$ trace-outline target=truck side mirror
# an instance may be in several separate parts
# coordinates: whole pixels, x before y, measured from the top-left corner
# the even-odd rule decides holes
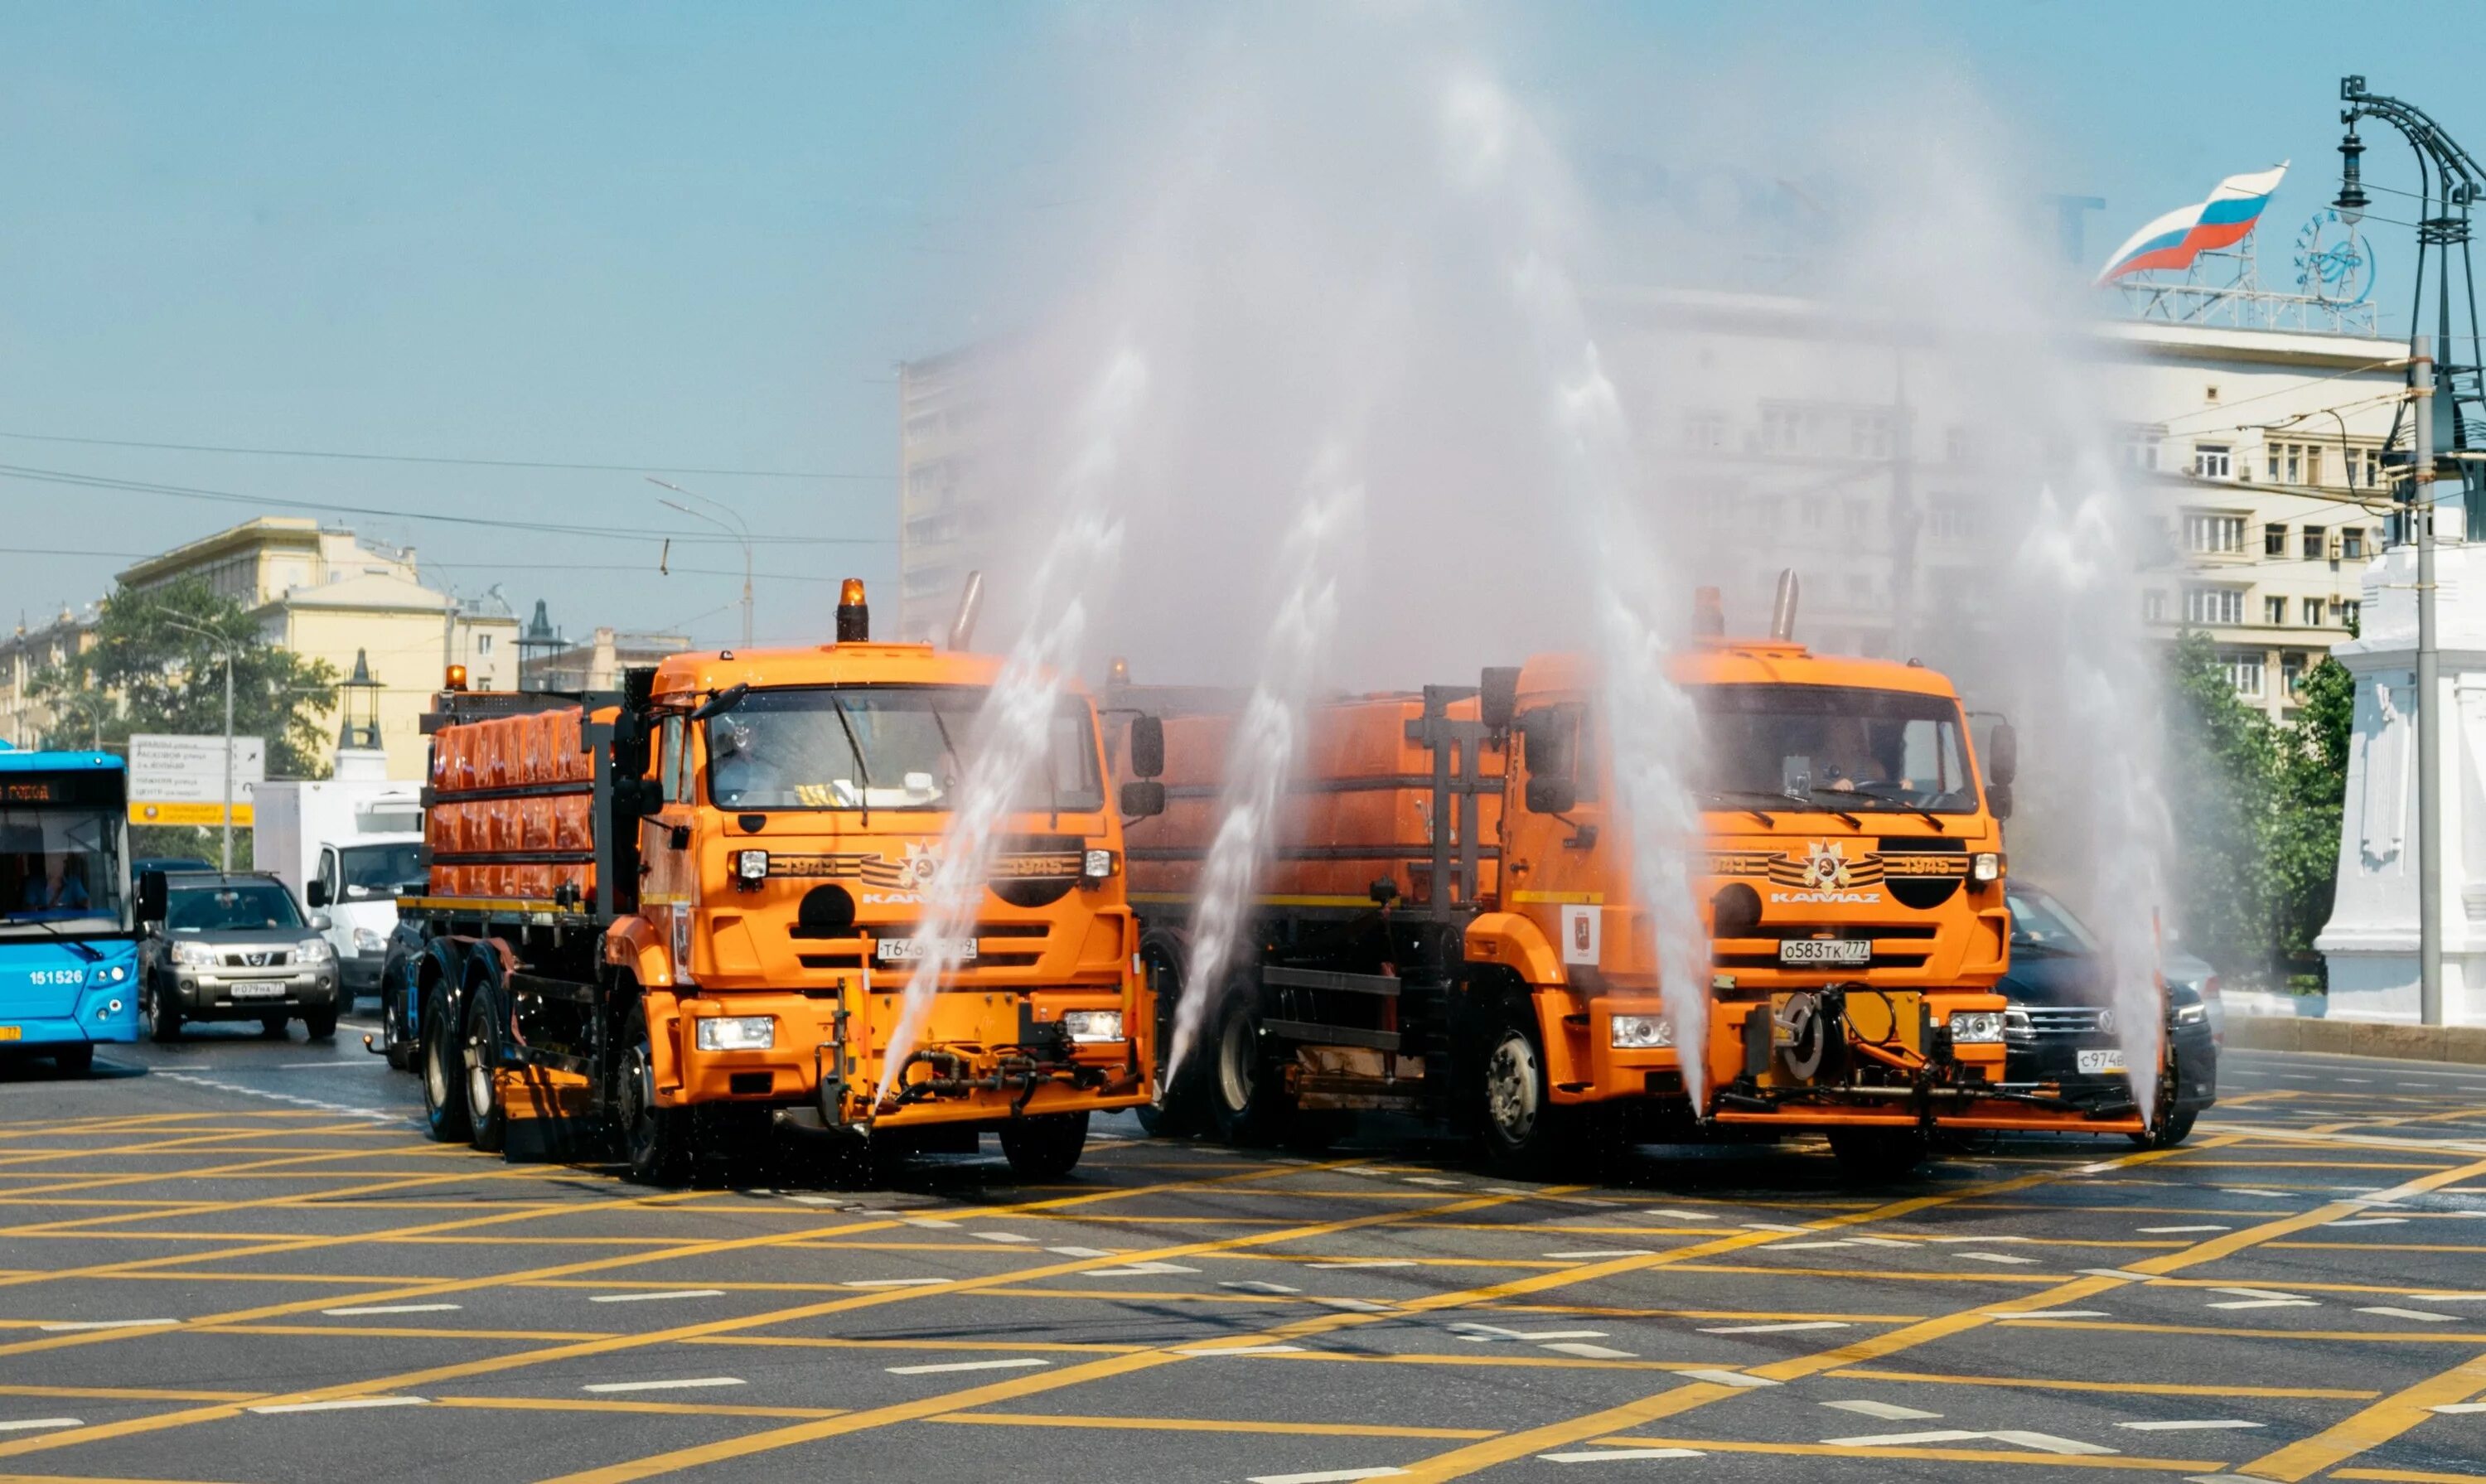
[[[1525,805],[1527,810],[1533,813],[1563,814],[1577,806],[1577,791],[1575,783],[1567,778],[1532,776],[1526,784]]]
[[[2007,821],[2012,812],[2013,803],[2012,785],[2006,783],[1988,783],[1986,794],[1989,810],[1996,819]]]
[[[1152,715],[1139,715],[1132,720],[1129,735],[1129,764],[1134,775],[1141,780],[1155,780],[1165,769],[1165,743],[1162,718]]]
[[[1119,792],[1120,811],[1124,815],[1138,818],[1152,817],[1162,813],[1166,806],[1166,792],[1164,783],[1151,780],[1133,780],[1121,784]]]
[[[1481,673],[1479,691],[1479,713],[1482,724],[1489,732],[1501,733],[1509,729],[1515,713],[1520,672],[1518,668],[1486,668]]]
[[[314,909],[323,908],[330,904],[331,898],[327,883],[318,879],[308,883],[305,889],[305,899],[308,906]]]
[[[1987,768],[1989,783],[2006,787],[2015,781],[2017,770],[2017,748],[2016,729],[2006,721],[1998,721],[1989,734]]]
[[[167,888],[165,874],[159,870],[148,870],[140,874],[137,890],[136,917],[141,923],[159,922],[165,919],[167,908]]]

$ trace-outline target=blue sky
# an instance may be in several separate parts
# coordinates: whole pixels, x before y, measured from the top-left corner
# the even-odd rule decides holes
[[[1018,277],[1004,243],[1045,240],[1050,214],[1079,208],[1098,114],[1086,91],[1141,30],[1183,13],[1103,6],[15,5],[0,16],[0,434],[793,473],[669,476],[734,506],[762,533],[760,630],[789,641],[818,632],[845,571],[885,583],[894,569],[895,363],[1008,324],[1048,287],[1042,254]],[[1799,127],[1836,127],[1805,112],[1837,86],[1969,88],[2012,124],[2035,192],[2104,196],[2087,228],[2092,261],[2146,217],[2201,197],[2221,176],[2296,161],[2269,222],[2292,233],[2335,189],[2338,74],[2357,69],[2486,150],[2486,115],[2458,64],[2476,13],[2444,6],[2008,4],[1700,6],[1593,4],[1485,13],[1510,76],[1554,106],[1584,151],[1666,161],[1671,77],[1730,74]],[[630,471],[494,469],[153,451],[0,437],[0,465],[394,510],[354,525],[421,547],[428,568],[470,593],[496,582],[522,613],[540,595],[568,627],[681,625],[707,642],[735,633],[736,560],[714,548],[677,547],[672,577],[654,577],[651,541],[570,542],[405,517],[414,512],[698,531]],[[99,595],[127,561],[255,513],[252,505],[1,479],[0,622]],[[2405,251],[2380,227],[2388,330],[2401,331]],[[2409,186],[2405,152],[2370,135],[2369,180]],[[2286,276],[2273,242],[2264,278]]]

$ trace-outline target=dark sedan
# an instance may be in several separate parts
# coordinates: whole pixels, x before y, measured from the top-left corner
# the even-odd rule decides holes
[[[2009,972],[1996,987],[2011,1002],[2005,1016],[2006,1082],[2055,1083],[2066,1098],[2102,1109],[2131,1104],[2132,1092],[2102,949],[2096,939],[2060,900],[2035,887],[2013,883],[2006,893],[2013,923]],[[2175,1065],[2175,1100],[2149,1142],[2171,1144],[2187,1138],[2198,1113],[2216,1101],[2217,1049],[2207,1007],[2196,986],[2168,978],[2167,1034]]]

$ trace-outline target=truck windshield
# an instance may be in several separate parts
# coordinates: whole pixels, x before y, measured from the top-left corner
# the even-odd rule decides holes
[[[1958,703],[1945,697],[1866,688],[1789,685],[1709,685],[1691,688],[1705,732],[1708,787],[1740,807],[1757,798],[1771,798],[1770,808],[1837,811],[1883,811],[1970,812],[1978,808],[1975,787],[1967,771]]]
[[[174,933],[212,933],[304,927],[304,920],[286,888],[275,881],[224,881],[194,886],[179,885],[168,891],[166,927]]]
[[[936,686],[850,686],[752,691],[738,706],[706,722],[710,799],[720,808],[750,810],[944,810],[949,806],[981,738],[983,688]],[[1088,811],[1103,808],[1104,798],[1090,710],[1083,700],[1065,696],[1050,723],[1048,763],[1022,808]]]
[[[28,808],[0,806],[0,936],[35,936],[66,926],[117,928],[122,924],[124,909],[121,848],[123,822],[117,812],[79,807]]]
[[[428,874],[420,859],[421,844],[418,840],[393,843],[344,847],[339,851],[344,898],[355,899],[376,896],[394,897],[404,888],[425,888]]]

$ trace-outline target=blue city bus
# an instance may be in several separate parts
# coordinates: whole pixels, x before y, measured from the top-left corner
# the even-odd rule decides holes
[[[98,1042],[134,1042],[138,1034],[138,919],[127,847],[126,772],[122,758],[106,754],[14,750],[0,743],[0,1053],[50,1057],[62,1071],[87,1070]]]

